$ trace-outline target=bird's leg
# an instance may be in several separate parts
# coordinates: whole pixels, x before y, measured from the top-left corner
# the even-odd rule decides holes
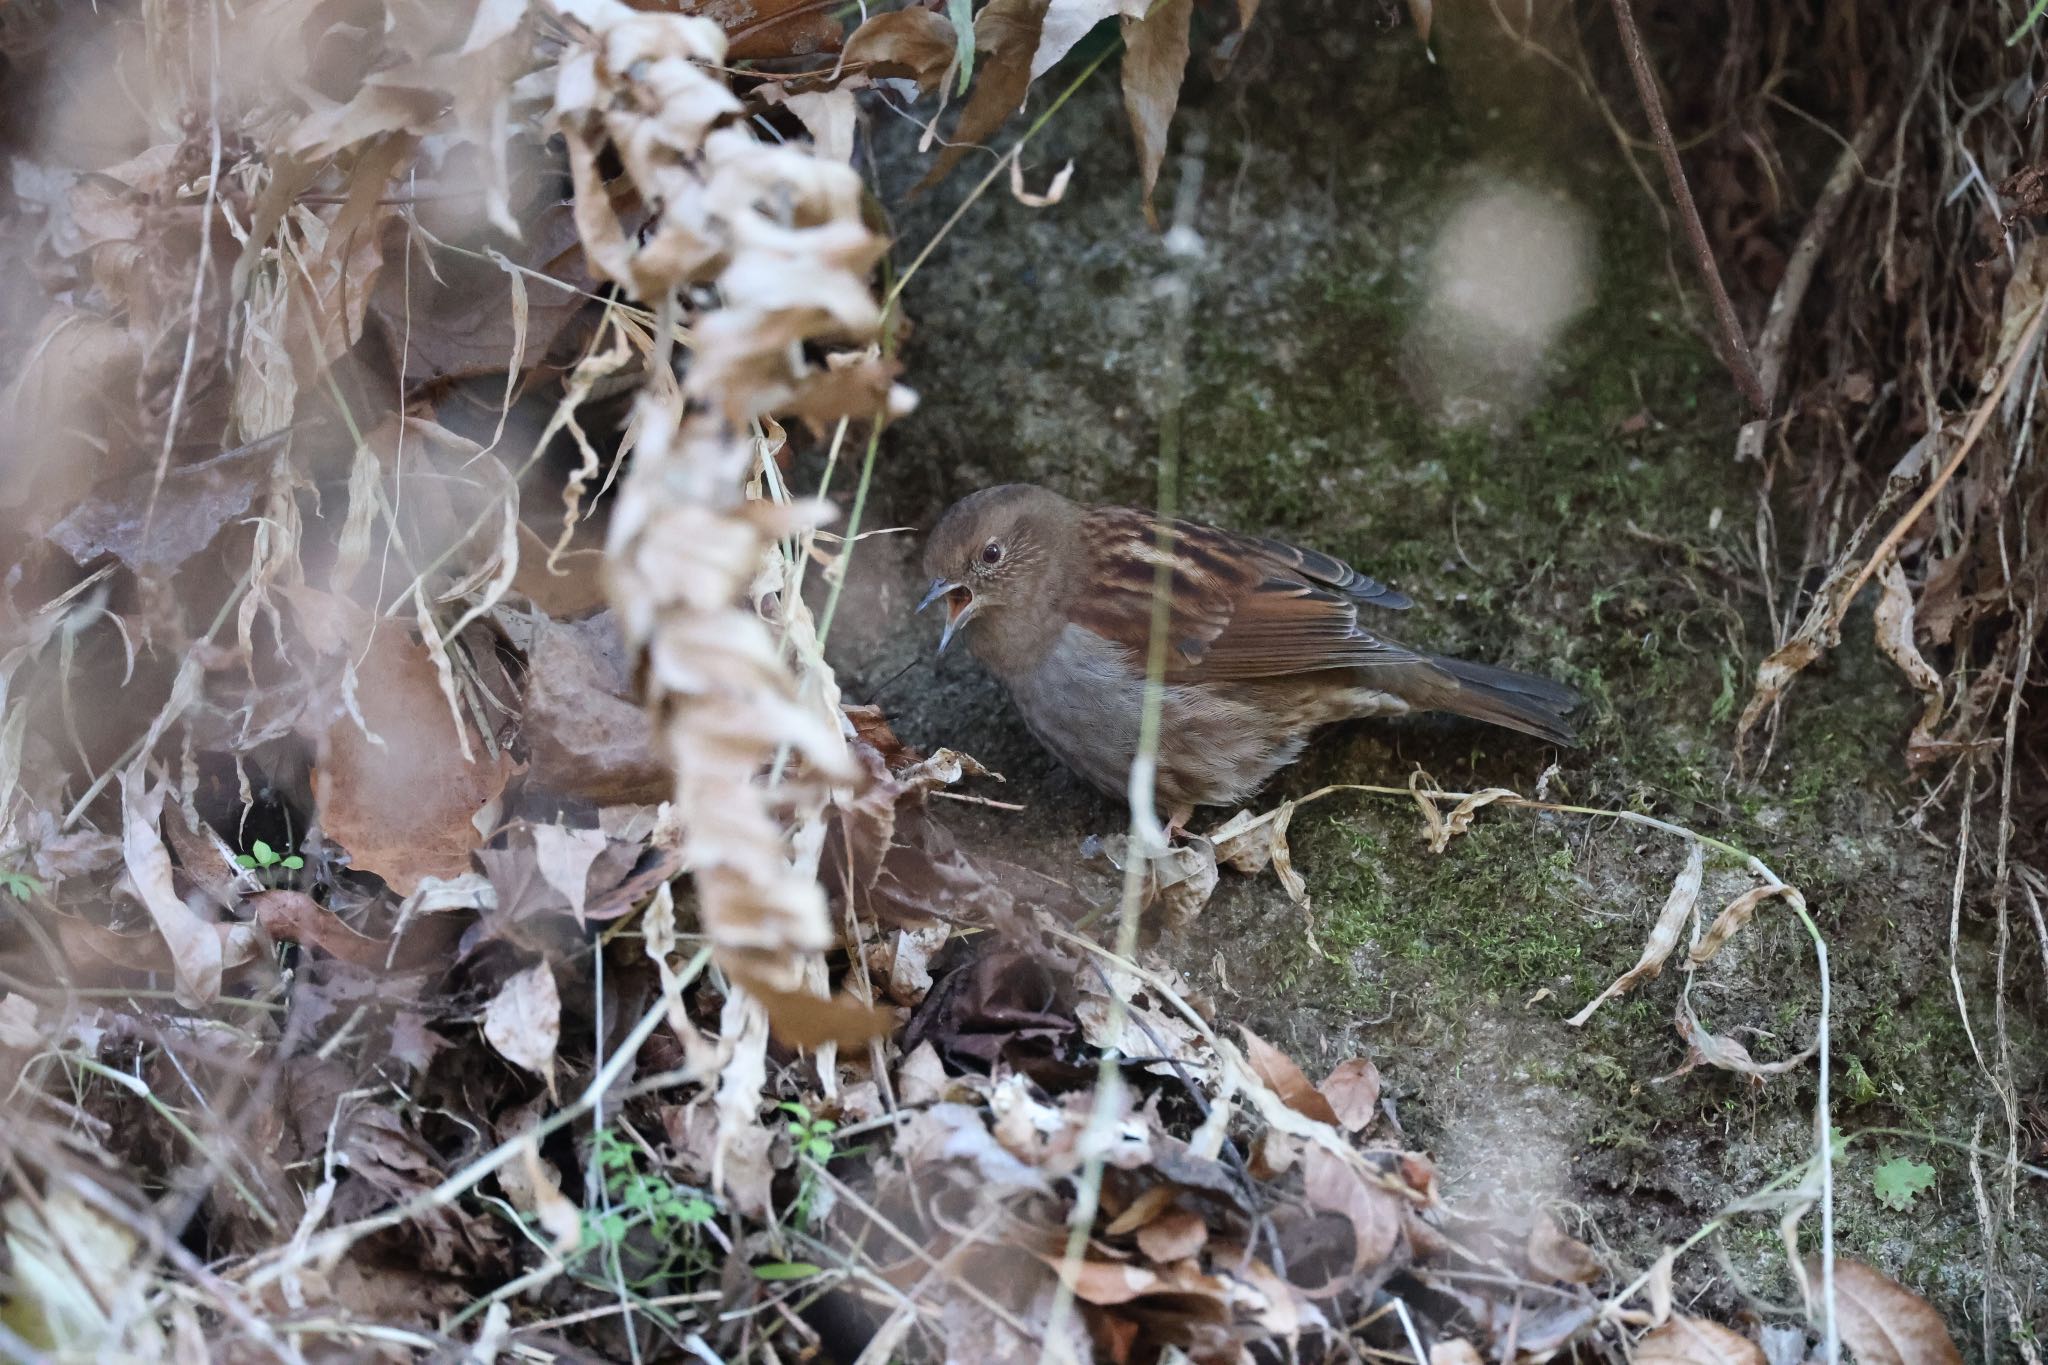
[[[1169,808],[1165,831],[1166,842],[1170,846],[1181,841],[1186,832],[1185,828],[1193,813],[1193,805],[1186,803],[1178,803]]]

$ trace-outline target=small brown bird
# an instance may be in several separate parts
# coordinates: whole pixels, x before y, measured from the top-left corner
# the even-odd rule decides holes
[[[1013,483],[970,494],[947,510],[927,541],[923,566],[933,581],[918,611],[943,598],[949,608],[940,651],[958,634],[1005,687],[1040,741],[1074,771],[1113,796],[1124,793],[1138,742],[1154,608],[1155,576],[1164,554],[1171,569],[1156,795],[1178,830],[1195,805],[1237,805],[1300,755],[1313,729],[1345,719],[1435,710],[1475,718],[1567,746],[1576,742],[1565,718],[1581,699],[1569,688],[1538,676],[1411,651],[1361,626],[1358,609],[1406,610],[1411,600],[1326,554],[1182,520],[1162,526],[1155,514],[1131,508],[1084,507],[1044,488]]]

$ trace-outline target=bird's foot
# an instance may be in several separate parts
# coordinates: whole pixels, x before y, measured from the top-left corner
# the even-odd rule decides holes
[[[1187,835],[1186,825],[1193,815],[1193,805],[1181,804],[1170,808],[1165,828],[1165,839],[1169,847],[1182,842]]]

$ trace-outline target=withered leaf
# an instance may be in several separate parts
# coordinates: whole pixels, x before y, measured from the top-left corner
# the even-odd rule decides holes
[[[579,922],[583,921],[589,875],[592,865],[608,845],[603,831],[593,829],[571,829],[558,825],[535,825],[532,830],[536,863],[539,873],[553,889],[563,896]]]
[[[1587,1244],[1567,1234],[1550,1215],[1538,1216],[1525,1245],[1525,1254],[1533,1269],[1541,1276],[1553,1281],[1576,1284],[1591,1284],[1606,1272]]]
[[[1637,1365],[1764,1365],[1766,1357],[1757,1345],[1734,1331],[1707,1320],[1675,1314],[1671,1319],[1638,1342],[1633,1353]]]
[[[1351,1133],[1359,1133],[1370,1127],[1379,1115],[1381,1076],[1370,1058],[1358,1057],[1339,1063],[1318,1087],[1334,1114],[1340,1127]]]
[[[581,797],[601,805],[651,803],[669,798],[674,782],[654,743],[652,726],[643,707],[626,697],[630,684],[614,617],[607,611],[576,623],[534,622],[527,640],[528,669],[525,687],[525,730],[530,746],[530,782],[558,794]]]
[[[1396,1251],[1408,1210],[1406,1202],[1396,1193],[1363,1177],[1349,1162],[1318,1144],[1310,1144],[1303,1158],[1304,1192],[1312,1207],[1343,1215],[1351,1224],[1355,1238],[1351,1271],[1353,1275],[1385,1263]]]
[[[1920,1296],[1865,1263],[1837,1257],[1834,1275],[1839,1333],[1861,1365],[1960,1365],[1962,1358],[1940,1315]],[[1821,1280],[1818,1260],[1807,1261],[1807,1280],[1817,1294]]]
[[[123,816],[123,849],[129,879],[170,951],[179,1000],[188,1007],[209,1004],[219,997],[223,967],[223,940],[215,925],[191,909],[174,888],[170,856],[158,832],[167,789],[159,786],[145,790],[145,780],[138,766],[122,771],[120,782]]]
[[[954,27],[948,19],[920,6],[874,14],[847,39],[843,59],[846,65],[867,63],[871,75],[913,79],[927,95],[936,89],[953,60],[957,45]]]
[[[1137,1239],[1140,1250],[1155,1262],[1164,1263],[1185,1259],[1197,1255],[1207,1242],[1209,1230],[1205,1220],[1197,1213],[1184,1209],[1174,1209],[1164,1213],[1139,1229]]]
[[[1164,0],[1147,14],[1122,20],[1126,50],[1121,66],[1124,103],[1136,144],[1140,169],[1143,208],[1149,225],[1159,226],[1152,198],[1166,151],[1168,130],[1176,108],[1189,53],[1189,29],[1193,0]]]
[[[1784,1074],[1802,1066],[1818,1052],[1818,1038],[1793,1056],[1772,1063],[1757,1063],[1740,1040],[1711,1033],[1693,1012],[1688,995],[1680,995],[1674,1026],[1689,1046],[1688,1058],[1677,1074],[1681,1074],[1703,1064],[1745,1075],[1759,1082],[1764,1078]]]
[[[522,217],[522,240],[504,245],[505,260],[564,286],[534,281],[526,286],[526,325],[522,336],[513,316],[515,275],[485,257],[453,252],[436,253],[431,267],[415,262],[399,240],[386,243],[392,267],[379,273],[369,301],[371,313],[394,351],[404,348],[404,375],[409,386],[473,376],[504,376],[510,363],[522,372],[541,363],[565,336],[598,287],[578,242],[571,206],[554,202]],[[636,203],[621,208],[631,231],[646,216]],[[396,221],[386,230],[397,237],[405,228]]]
[[[482,1027],[486,1038],[500,1054],[521,1067],[542,1076],[552,1094],[554,1087],[554,1060],[559,1041],[560,1003],[556,982],[549,965],[543,961],[510,977],[499,989],[485,1009]]]
[[[1583,1026],[1603,1003],[1634,988],[1638,984],[1661,974],[1665,962],[1676,946],[1681,929],[1696,905],[1704,874],[1704,845],[1694,840],[1690,845],[1686,863],[1672,885],[1665,904],[1640,955],[1638,963],[1613,982],[1598,996],[1567,1022],[1574,1027]]]
[[[49,531],[49,539],[82,567],[110,553],[134,570],[172,570],[208,548],[231,521],[243,515],[269,480],[281,443],[268,437],[200,463],[173,468],[156,489],[153,474],[132,475],[104,485],[82,500]]]
[[[1257,1077],[1273,1090],[1289,1108],[1313,1120],[1338,1127],[1339,1119],[1329,1100],[1309,1082],[1301,1070],[1291,1059],[1247,1028],[1239,1026],[1245,1045],[1246,1057]]]
[[[989,0],[974,21],[975,46],[984,56],[962,112],[930,171],[919,181],[913,193],[924,191],[944,179],[970,151],[987,140],[1021,105],[1034,75],[1033,62],[1047,14],[1048,0]]]
[[[1774,897],[1792,895],[1792,888],[1781,884],[1770,884],[1750,889],[1734,899],[1716,918],[1698,944],[1689,951],[1688,960],[1695,965],[1702,964],[1712,958],[1731,937],[1748,923],[1760,903]]]
[[[297,890],[279,889],[260,892],[247,898],[244,904],[254,919],[273,938],[316,947],[333,956],[360,967],[375,969],[385,966],[390,947],[386,942],[357,933],[331,910],[317,903],[311,896]]]
[[[387,623],[378,628],[355,670],[355,698],[362,726],[339,704],[319,743],[316,793],[323,829],[349,852],[354,867],[376,873],[402,893],[411,894],[425,877],[453,877],[469,870],[470,853],[483,842],[473,818],[500,795],[510,774],[510,761],[502,750],[493,758],[472,731],[467,740],[472,757],[466,758],[429,651],[400,627]]]

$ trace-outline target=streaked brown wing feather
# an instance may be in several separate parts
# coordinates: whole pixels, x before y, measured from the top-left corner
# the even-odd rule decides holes
[[[1174,522],[1166,677],[1173,682],[1242,681],[1335,669],[1424,663],[1423,657],[1358,628],[1358,601],[1407,606],[1407,599],[1326,555],[1189,522]],[[1070,608],[1073,622],[1143,657],[1150,635],[1159,551],[1155,517],[1134,509],[1097,509],[1088,513],[1083,530],[1093,558],[1090,595]]]

